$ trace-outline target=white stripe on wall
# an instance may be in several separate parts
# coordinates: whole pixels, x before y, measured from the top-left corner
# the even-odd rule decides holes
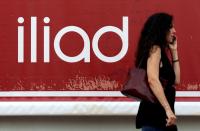
[[[83,101],[85,102],[78,102],[71,101],[67,102],[0,102],[0,116],[51,116],[56,115],[54,116],[80,115],[136,115],[136,114],[138,110],[139,102],[89,102]],[[200,116],[200,102],[176,102],[175,105],[175,111],[177,115],[186,116]]]
[[[4,91],[0,92],[0,97],[28,97],[26,96],[35,97],[40,97],[38,96],[45,97],[64,97],[97,97],[125,97],[119,92],[121,91]],[[176,94],[177,97],[200,97],[200,91],[177,91]]]

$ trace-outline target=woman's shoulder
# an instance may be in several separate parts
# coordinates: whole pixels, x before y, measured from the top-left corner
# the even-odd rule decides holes
[[[155,54],[160,55],[161,55],[161,50],[160,46],[156,45],[153,45],[150,50],[149,55]]]

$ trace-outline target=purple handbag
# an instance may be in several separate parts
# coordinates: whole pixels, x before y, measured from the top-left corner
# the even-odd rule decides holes
[[[156,103],[157,101],[157,99],[150,88],[147,79],[147,75],[145,70],[141,68],[133,68],[129,71],[128,80],[123,87],[121,91],[122,94],[126,96],[131,98],[135,98],[141,100],[149,101],[153,103]],[[139,65],[138,67],[140,67],[141,61]]]

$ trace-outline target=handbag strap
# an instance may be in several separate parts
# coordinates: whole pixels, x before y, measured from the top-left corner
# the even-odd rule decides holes
[[[141,65],[145,56],[142,56],[142,57],[139,63],[138,67],[139,69]]]

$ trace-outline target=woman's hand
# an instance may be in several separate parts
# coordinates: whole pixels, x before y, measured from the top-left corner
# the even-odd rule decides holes
[[[171,49],[171,52],[176,51],[177,51],[177,38],[178,37],[174,36],[174,39],[172,43],[168,44],[169,46],[170,51]]]
[[[173,113],[171,109],[167,109],[169,110],[166,110],[167,120],[166,118],[167,123],[166,126],[171,126],[176,124],[176,117],[174,113]]]

